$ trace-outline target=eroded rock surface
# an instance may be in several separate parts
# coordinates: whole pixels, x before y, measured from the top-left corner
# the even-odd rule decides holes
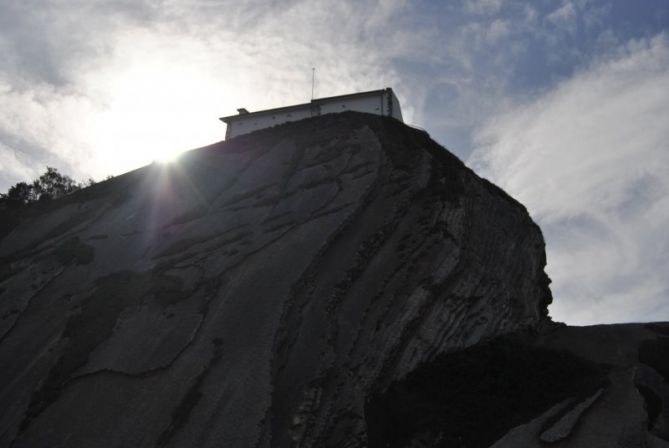
[[[560,327],[537,334],[521,333],[496,338],[456,353],[444,354],[419,366],[405,377],[369,397],[366,408],[370,447],[469,447],[473,448],[562,447],[579,448],[598,447],[669,447],[669,377],[666,369],[669,364],[669,324],[627,324],[584,327]]]
[[[360,447],[369,444],[364,405],[372,394],[405,377],[421,363],[499,335],[542,327],[550,299],[542,234],[521,205],[465,167],[424,133],[387,118],[348,113],[325,116],[258,132],[185,154],[177,165],[153,165],[88,188],[62,200],[3,214],[0,237],[0,446],[25,447],[215,447],[323,446]],[[657,420],[658,431],[663,434],[666,420]]]

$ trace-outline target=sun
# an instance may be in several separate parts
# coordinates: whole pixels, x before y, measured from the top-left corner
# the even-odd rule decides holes
[[[204,146],[223,139],[225,128],[218,119],[221,110],[226,110],[227,103],[213,93],[217,87],[215,80],[197,73],[187,67],[172,67],[165,61],[145,60],[107,75],[105,86],[107,93],[103,108],[96,113],[94,125],[90,131],[90,146],[94,148],[100,169],[112,173],[118,173],[153,163],[173,163],[183,151]]]
[[[185,151],[181,150],[171,149],[173,150],[168,150],[155,154],[155,161],[162,164],[169,164],[173,163],[177,161],[179,156]]]

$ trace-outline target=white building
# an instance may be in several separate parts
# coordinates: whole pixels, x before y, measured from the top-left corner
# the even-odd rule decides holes
[[[243,108],[238,109],[239,114],[220,118],[220,120],[227,124],[226,139],[249,133],[261,129],[284,123],[326,114],[347,111],[354,111],[393,117],[403,122],[399,101],[391,88],[325,98],[313,99],[307,103],[254,112],[250,112]]]

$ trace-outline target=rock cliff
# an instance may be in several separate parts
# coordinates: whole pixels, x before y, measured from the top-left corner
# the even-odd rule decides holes
[[[550,300],[542,234],[522,205],[470,170],[426,134],[388,118],[345,112],[287,124],[186,153],[175,165],[152,165],[93,186],[63,199],[2,214],[0,230],[0,447],[289,447],[360,447],[388,442],[388,413],[399,398],[386,396],[414,372],[454,352],[501,335],[540,330],[546,323]],[[585,379],[578,389],[589,392],[599,379],[599,367],[577,365]],[[407,428],[406,443],[412,443],[414,431]]]

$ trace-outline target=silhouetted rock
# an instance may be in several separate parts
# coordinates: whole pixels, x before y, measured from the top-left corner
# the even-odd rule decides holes
[[[367,446],[368,432],[364,405],[425,363],[497,336],[551,327],[546,311],[550,300],[542,234],[521,204],[475,174],[423,132],[387,118],[347,113],[320,117],[265,130],[184,154],[178,164],[163,166],[155,164],[82,190],[58,201],[26,207],[0,219],[0,447],[170,447]],[[527,348],[509,362],[514,376],[523,372],[523,365],[540,358],[536,373],[554,368],[579,377],[572,382],[581,399],[601,386],[602,366],[566,358],[549,359],[541,349]],[[528,417],[570,394],[571,384],[546,389],[545,396],[528,399]],[[488,442],[519,420],[503,416],[505,397],[484,415],[503,420],[484,430]],[[369,440],[386,440],[382,415]],[[545,437],[560,438],[571,424],[567,420]]]
[[[669,363],[669,338],[665,337],[669,324],[627,324],[586,327],[561,327],[540,335],[521,333],[497,338],[456,353],[442,355],[421,365],[404,378],[369,397],[366,407],[370,447],[485,447],[504,448],[557,446],[580,447],[669,447],[669,378],[665,369]]]

